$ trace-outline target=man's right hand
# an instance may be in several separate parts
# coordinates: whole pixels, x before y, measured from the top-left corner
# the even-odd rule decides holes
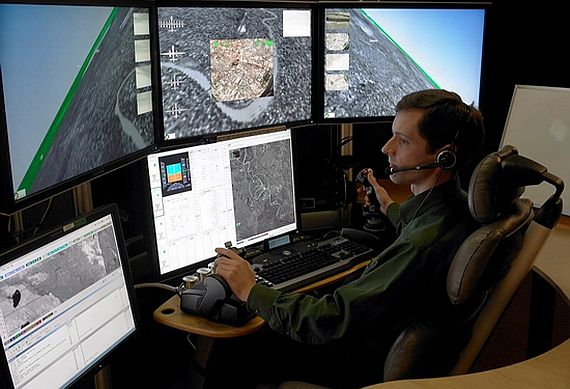
[[[216,248],[215,251],[220,255],[215,261],[216,273],[222,276],[227,281],[236,297],[242,301],[246,301],[252,288],[256,283],[255,274],[248,262],[232,250],[225,248]]]

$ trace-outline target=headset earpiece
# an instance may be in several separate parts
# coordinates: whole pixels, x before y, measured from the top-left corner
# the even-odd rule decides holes
[[[456,163],[457,159],[455,154],[451,149],[447,148],[439,152],[436,157],[436,162],[441,168],[446,169],[450,169],[454,167]]]

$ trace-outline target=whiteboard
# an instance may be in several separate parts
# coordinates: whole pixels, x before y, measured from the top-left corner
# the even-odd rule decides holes
[[[565,88],[522,85],[515,85],[514,91],[501,142],[501,147],[508,144],[515,146],[521,155],[531,159],[545,166],[549,172],[562,178],[565,184],[565,189],[561,197],[563,201],[563,215],[570,215],[570,88]],[[527,187],[523,196],[532,200],[537,207],[542,205],[555,191],[554,187],[546,182],[537,186]]]

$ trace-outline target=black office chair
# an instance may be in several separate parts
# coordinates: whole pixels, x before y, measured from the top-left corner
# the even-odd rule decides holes
[[[397,337],[389,351],[384,366],[384,381],[441,376],[468,372],[501,314],[521,282],[529,272],[536,257],[549,233],[557,223],[562,211],[562,202],[560,198],[564,186],[561,179],[549,173],[545,167],[519,154],[514,146],[506,146],[482,160],[475,169],[469,185],[469,207],[473,217],[482,225],[461,244],[452,261],[447,278],[447,290],[449,299],[454,309],[448,318],[422,318],[406,326]],[[556,191],[536,213],[531,200],[520,197],[526,186],[537,185],[545,181],[555,186]],[[292,381],[279,384],[279,389],[306,389],[323,387]]]
[[[536,257],[551,230],[557,223],[562,212],[562,201],[560,197],[564,187],[562,180],[548,172],[545,167],[519,154],[514,146],[505,146],[499,151],[491,154],[482,160],[475,169],[469,185],[469,205],[472,216],[482,225],[462,243],[456,253],[448,272],[447,283],[448,298],[457,310],[457,315],[444,322],[416,322],[403,329],[391,348],[384,365],[384,381],[403,379],[431,377],[467,373],[517,288],[529,272]],[[555,186],[555,192],[536,213],[531,200],[520,198],[526,186],[537,185],[545,181]]]

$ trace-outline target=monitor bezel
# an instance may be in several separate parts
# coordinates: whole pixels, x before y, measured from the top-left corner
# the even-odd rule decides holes
[[[396,115],[349,117],[325,118],[325,95],[326,91],[324,85],[324,56],[326,51],[324,46],[325,26],[325,13],[327,9],[334,8],[350,8],[355,9],[359,8],[368,9],[468,9],[480,9],[484,11],[483,24],[483,31],[481,55],[481,72],[479,78],[479,96],[478,107],[480,108],[484,102],[483,91],[485,75],[485,65],[486,43],[488,34],[487,29],[489,17],[489,13],[492,3],[487,1],[455,2],[433,1],[435,2],[423,2],[417,1],[393,1],[371,2],[341,1],[318,1],[318,19],[319,23],[318,30],[318,47],[317,51],[319,55],[317,62],[320,66],[317,70],[317,76],[315,83],[317,88],[318,102],[316,108],[316,121],[320,124],[344,124],[348,123],[352,124],[367,123],[392,123]]]
[[[171,285],[176,286],[181,284],[183,276],[195,273],[198,268],[205,267],[215,259],[214,247],[212,247],[212,256],[203,260],[165,273],[161,273],[160,264],[160,260],[157,246],[153,207],[150,187],[148,163],[141,164],[142,173],[145,181],[144,195],[148,206],[144,210],[146,222],[145,225],[145,232],[150,238],[147,247],[149,257],[152,263],[151,277],[156,281],[162,282]],[[298,187],[298,156],[296,144],[296,133],[295,129],[279,127],[252,130],[229,134],[233,138],[240,138],[257,135],[266,132],[276,132],[290,130],[292,161],[292,178],[294,190],[294,201],[295,207],[296,229],[279,236],[298,234],[301,229],[301,210],[299,205],[300,193]],[[170,145],[155,152],[159,153],[167,151],[173,151],[201,145],[219,142],[227,140],[228,134],[222,134],[215,139],[201,140],[181,145]],[[255,247],[262,247],[265,241],[261,241],[244,247],[245,249]]]
[[[141,317],[135,294],[132,272],[127,251],[126,244],[122,229],[118,207],[114,202],[96,208],[90,212],[62,223],[46,232],[36,237],[28,239],[5,251],[0,253],[0,264],[5,264],[20,256],[35,250],[80,228],[107,215],[111,215],[121,262],[126,288],[134,323],[134,330],[110,349],[81,374],[72,380],[68,386],[72,386],[100,370],[111,360],[116,351],[124,346],[139,335],[141,330]],[[4,383],[7,388],[14,388],[9,367],[3,347],[0,350],[0,373],[0,383]]]
[[[144,158],[151,152],[158,148],[157,135],[157,108],[158,104],[154,74],[158,65],[152,55],[155,50],[153,37],[157,34],[151,18],[154,11],[154,1],[148,0],[136,0],[132,1],[124,0],[80,0],[76,1],[42,0],[35,1],[17,0],[8,0],[2,4],[29,5],[79,6],[95,7],[99,6],[108,7],[139,8],[147,9],[149,16],[149,33],[151,56],[152,97],[153,113],[153,138],[151,144],[141,149],[96,167],[77,175],[30,194],[20,199],[15,199],[15,187],[13,181],[7,122],[2,81],[2,74],[0,74],[0,172],[2,176],[0,180],[0,214],[11,215],[47,200],[80,185],[88,183],[97,178],[110,173]]]
[[[217,137],[222,136],[249,132],[279,126],[285,126],[289,128],[303,127],[317,124],[316,119],[318,89],[315,82],[318,78],[317,72],[318,48],[318,16],[317,1],[250,1],[240,2],[228,0],[189,1],[179,2],[172,0],[157,0],[151,18],[151,22],[156,32],[152,37],[155,41],[154,60],[156,64],[154,73],[155,77],[156,93],[158,104],[155,116],[157,120],[156,135],[157,146],[159,150],[201,142],[207,143],[216,141]],[[311,9],[311,43],[312,49],[311,58],[312,62],[311,77],[311,102],[310,106],[311,112],[310,118],[301,120],[268,124],[231,130],[174,139],[164,139],[164,110],[162,98],[161,72],[159,46],[158,9],[163,7],[184,8],[208,8],[212,7],[221,8],[288,8]]]

